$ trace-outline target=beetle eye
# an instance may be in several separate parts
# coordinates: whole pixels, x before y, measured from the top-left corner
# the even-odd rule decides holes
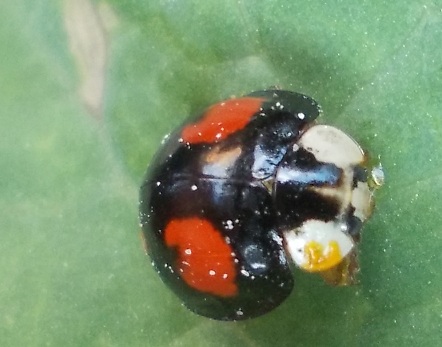
[[[351,215],[350,217],[349,215],[348,222],[347,233],[352,236],[355,236],[359,234],[362,228],[363,224],[361,220],[353,215]]]

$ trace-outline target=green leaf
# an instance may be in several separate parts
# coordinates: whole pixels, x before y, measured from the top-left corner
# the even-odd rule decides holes
[[[442,4],[438,1],[331,1],[325,2],[285,0],[263,1],[136,1],[42,0],[34,2],[19,0],[0,4],[0,148],[1,190],[0,297],[0,346],[295,346],[436,346],[441,339],[442,323],[441,224],[439,196],[442,186]],[[137,220],[138,188],[145,169],[164,136],[187,117],[217,100],[276,85],[311,95],[324,107],[322,122],[339,126],[354,136],[373,157],[380,157],[386,173],[386,184],[377,195],[377,211],[365,228],[361,250],[361,284],[350,288],[330,288],[314,276],[295,271],[296,287],[289,299],[273,312],[251,321],[232,323],[215,322],[192,314],[164,287],[142,251]]]

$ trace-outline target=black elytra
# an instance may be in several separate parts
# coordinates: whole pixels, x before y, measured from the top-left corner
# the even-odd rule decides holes
[[[271,311],[285,300],[293,289],[294,279],[284,247],[281,233],[285,228],[294,229],[307,219],[331,220],[336,215],[338,207],[336,201],[322,197],[304,188],[311,186],[336,185],[339,180],[341,170],[332,164],[318,162],[312,155],[295,147],[299,138],[314,122],[321,112],[320,107],[312,98],[295,92],[280,90],[264,90],[216,104],[194,118],[188,120],[168,138],[151,162],[140,191],[140,219],[149,254],[161,278],[189,309],[200,315],[219,320],[239,320],[256,317]]]

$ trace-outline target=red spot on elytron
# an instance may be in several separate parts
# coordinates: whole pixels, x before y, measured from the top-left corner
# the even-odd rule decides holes
[[[248,123],[253,115],[259,111],[264,99],[260,98],[247,97],[225,100],[209,108],[198,122],[187,125],[183,130],[181,135],[184,142],[195,144],[198,143],[216,143],[224,139],[231,134],[244,128]]]
[[[169,222],[165,230],[165,241],[167,246],[176,248],[178,252],[178,257],[175,269],[189,286],[200,291],[216,295],[222,297],[230,297],[237,294],[237,287],[235,282],[236,276],[234,261],[231,248],[225,241],[221,235],[208,220],[195,217],[182,219],[175,219]]]

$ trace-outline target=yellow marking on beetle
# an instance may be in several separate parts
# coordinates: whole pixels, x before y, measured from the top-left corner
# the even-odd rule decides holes
[[[326,248],[321,244],[315,241],[310,241],[304,246],[304,250],[306,257],[307,261],[303,268],[305,270],[311,272],[318,272],[326,270],[331,268],[337,265],[343,258],[340,249],[339,244],[335,241],[329,241],[329,242]]]

